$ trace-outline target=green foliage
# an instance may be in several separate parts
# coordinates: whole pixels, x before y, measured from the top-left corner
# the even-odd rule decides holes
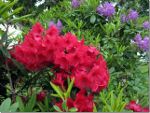
[[[34,111],[34,108],[36,104],[36,95],[35,94],[31,94],[33,95],[31,96],[26,104],[24,104],[22,100],[18,95],[17,99],[16,99],[19,104],[19,111],[22,112],[30,112]]]
[[[30,14],[31,15],[27,15],[19,17],[14,17],[15,15],[19,13],[22,9],[24,7],[17,7],[17,8],[12,10],[13,7],[16,3],[17,5],[18,0],[15,0],[11,2],[10,1],[6,2],[0,1],[0,9],[1,7],[0,13],[1,17],[0,15],[0,24],[5,23],[15,23],[19,21],[23,21],[22,20],[27,18],[28,17],[32,15]]]
[[[124,99],[124,97],[123,90],[125,89],[120,89],[119,85],[118,88],[116,90],[106,91],[101,92],[100,95],[99,99],[101,100],[103,106],[102,107],[102,111],[104,112],[108,111],[106,112],[121,112],[123,111],[126,104],[127,104]]]
[[[0,112],[16,112],[18,108],[19,104],[17,102],[12,104],[11,101],[11,100],[12,99],[8,98],[4,100],[0,106]]]
[[[63,91],[59,88],[61,87],[57,86],[51,82],[50,83],[52,87],[55,91],[57,94],[56,96],[60,97],[63,101],[64,100],[64,96]],[[54,96],[54,95],[53,94],[53,96]]]
[[[67,91],[62,91],[60,87],[58,86],[57,86],[51,82],[50,83],[52,87],[57,94],[52,94],[52,96],[58,97],[62,99],[63,100],[69,98],[70,96],[71,91],[74,83],[74,79],[72,79],[71,82],[68,82],[68,87]],[[68,81],[71,81],[69,79],[68,77]],[[65,89],[64,88],[64,90],[65,90]]]
[[[59,86],[57,86],[51,82],[50,83],[52,87],[57,94],[51,94],[51,96],[57,97],[62,99],[63,100],[62,105],[62,111],[58,106],[54,105],[53,107],[56,111],[60,112],[64,111],[75,112],[77,111],[77,108],[72,108],[68,109],[67,104],[67,100],[70,96],[72,88],[73,88],[74,80],[73,78],[70,82],[70,80],[68,77],[68,87],[67,91],[62,91]]]
[[[41,112],[45,112],[50,111],[50,109],[48,97],[45,97],[45,99],[43,103],[41,102],[37,102],[37,104],[39,108],[41,111]]]

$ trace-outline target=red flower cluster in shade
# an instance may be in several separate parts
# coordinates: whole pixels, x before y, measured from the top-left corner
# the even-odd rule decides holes
[[[38,93],[36,97],[37,99],[37,101],[44,101],[45,97],[46,97],[46,93],[43,91],[42,91]]]
[[[78,112],[92,112],[93,110],[94,104],[93,99],[93,95],[87,95],[85,90],[80,90],[76,95],[76,96],[75,100],[74,100],[70,98],[67,99],[67,105],[69,109],[73,107],[77,108],[78,110]],[[61,101],[57,103],[56,102],[56,106],[58,106],[62,111],[62,101]]]
[[[149,108],[147,107],[141,108],[143,107],[139,104],[138,104],[133,100],[131,101],[130,102],[130,103],[126,105],[126,109],[131,110],[135,112],[149,112]]]
[[[14,58],[23,64],[28,70],[32,71],[36,71],[44,68],[52,64],[54,65],[54,69],[58,69],[62,71],[60,71],[55,73],[55,77],[52,82],[58,85],[63,86],[66,79],[68,77],[72,78],[73,76],[75,79],[75,86],[80,89],[89,89],[93,92],[98,92],[107,87],[109,79],[109,75],[107,69],[106,63],[99,51],[94,47],[85,45],[84,40],[78,41],[76,37],[76,36],[70,33],[65,34],[67,35],[59,35],[59,31],[58,30],[55,26],[51,26],[48,30],[44,30],[40,23],[36,23],[32,28],[30,32],[26,35],[24,41],[20,44],[14,47],[13,51],[11,51],[11,54],[13,58]]]

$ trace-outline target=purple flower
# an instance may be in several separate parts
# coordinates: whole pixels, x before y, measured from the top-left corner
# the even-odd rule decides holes
[[[134,39],[135,44],[137,44],[137,45],[140,49],[144,51],[148,51],[149,49],[150,38],[146,36],[146,38],[145,36],[143,40],[140,34],[137,34]]]
[[[124,14],[122,14],[120,19],[122,23],[124,23],[128,21],[128,19],[126,15]]]
[[[136,20],[138,17],[138,12],[134,10],[130,10],[128,15],[128,19],[131,20]]]
[[[56,25],[60,32],[62,30],[63,26],[61,21],[59,20],[58,20]]]
[[[78,0],[72,0],[71,4],[73,8],[76,8],[80,6],[80,1]]]
[[[140,34],[137,34],[134,39],[134,41],[137,42],[135,43],[139,45],[142,40],[142,38]]]
[[[150,29],[150,22],[149,21],[145,21],[143,24],[143,28],[146,29]]]
[[[141,41],[140,48],[144,50],[144,51],[148,51],[149,50],[149,46],[150,38],[146,36],[147,37],[143,37],[145,38]]]
[[[97,8],[97,12],[101,15],[108,17],[110,17],[115,13],[115,9],[113,5],[111,4],[113,3],[106,2],[103,4],[98,6]]]
[[[49,27],[53,26],[53,25],[57,27],[57,28],[61,33],[61,31],[63,27],[62,23],[58,18],[57,24],[54,23],[54,21],[50,21],[49,26]]]

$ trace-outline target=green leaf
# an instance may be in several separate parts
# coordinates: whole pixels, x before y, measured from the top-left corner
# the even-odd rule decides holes
[[[66,111],[67,111],[67,104],[65,99],[62,104],[62,109]]]
[[[51,94],[51,96],[60,98],[61,97],[57,94]]]
[[[10,18],[14,15],[19,13],[19,11],[20,11],[24,8],[22,7],[18,7],[20,8],[16,8],[12,13],[9,14],[11,15],[6,16],[5,19]]]
[[[70,78],[68,76],[67,81],[67,83],[70,84]]]
[[[74,108],[70,108],[69,111],[70,112],[77,112],[79,110],[77,108],[73,107]]]
[[[66,94],[65,93],[66,97],[64,98],[66,98],[70,97],[70,93],[72,89],[74,82],[74,77],[71,81],[71,82],[68,87]]]
[[[0,15],[2,15],[6,12],[10,11],[13,6],[18,2],[18,0],[14,0],[14,1],[10,3],[8,2],[6,2],[6,6],[1,9],[0,11]]]
[[[90,23],[94,24],[96,20],[96,16],[94,15],[93,14],[90,18]]]
[[[13,9],[13,13],[10,15],[14,15],[19,13],[23,8],[24,7],[20,7],[16,8],[14,11]]]
[[[36,102],[36,94],[32,94],[31,99],[30,97],[29,101],[26,106],[25,111],[27,111],[32,112]]]
[[[115,100],[114,95],[112,90],[111,95],[111,106],[114,111],[116,105],[115,104]]]
[[[11,104],[10,111],[11,112],[16,112],[19,106],[19,105],[18,101],[16,104],[15,102],[12,106]]]
[[[25,70],[23,65],[15,60],[16,59],[11,59],[17,68],[20,70],[23,75],[27,75],[27,72]]]
[[[63,93],[61,89],[60,90],[59,86],[57,86],[51,82],[50,83],[52,87],[55,91],[60,97],[63,101],[64,100]]]
[[[122,91],[124,90],[120,89],[122,90],[120,91],[117,99],[115,104],[116,108],[116,110],[115,108],[116,112],[118,107],[122,101],[122,94],[123,96]]]
[[[124,102],[122,104],[120,104],[120,107],[118,108],[118,112],[122,112],[124,109],[127,103]],[[120,108],[120,109],[119,109]]]
[[[14,23],[21,21],[29,17],[33,16],[33,14],[27,14],[29,15],[25,15],[18,18],[11,19],[10,21]]]
[[[62,112],[60,108],[57,106],[55,105],[53,106],[56,111],[61,112]]]
[[[37,103],[37,104],[39,107],[41,111],[41,112],[45,112],[46,110],[44,105],[40,102]]]
[[[16,99],[19,104],[19,109],[22,113],[25,109],[25,107],[23,103],[21,98],[20,98],[18,95]]]
[[[48,111],[49,107],[48,97],[46,96],[45,100],[44,101],[45,106],[47,111]]]
[[[2,46],[0,46],[0,49],[5,57],[7,58],[11,58],[10,54],[6,48]]]
[[[9,98],[7,98],[7,99],[3,101],[0,107],[0,112],[9,112],[11,103],[11,99]]]
[[[2,36],[1,41],[0,39],[1,43],[2,43],[6,42],[8,38],[7,32],[5,31]]]
[[[96,112],[97,112],[97,109],[94,103],[94,106],[93,111]]]

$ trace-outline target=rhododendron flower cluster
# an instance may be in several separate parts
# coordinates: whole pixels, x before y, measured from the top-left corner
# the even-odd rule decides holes
[[[77,8],[85,1],[83,0],[72,0],[71,3],[72,8]]]
[[[80,4],[79,0],[72,0],[71,4],[73,8],[76,8],[80,6]]]
[[[150,22],[149,21],[145,21],[143,24],[143,28],[146,29],[150,29]]]
[[[136,103],[137,102],[133,100],[131,101],[130,102],[130,103],[126,105],[126,109],[131,110],[135,112],[149,112],[149,108],[147,107],[142,108],[142,106],[141,105]]]
[[[122,14],[120,19],[122,23],[127,22],[130,20],[133,21],[137,20],[137,19],[139,15],[137,11],[136,10],[132,10],[132,8],[128,13],[128,15]]]
[[[96,92],[100,92],[103,89],[107,87],[109,79],[109,76],[106,63],[101,54],[96,48],[92,46],[88,46],[84,44],[84,40],[78,41],[75,35],[68,33],[65,35],[60,35],[58,30],[55,26],[51,26],[48,30],[44,30],[40,23],[38,23],[33,26],[31,30],[25,37],[24,41],[16,46],[15,46],[13,51],[11,53],[12,57],[14,58],[21,63],[30,71],[40,71],[40,70],[49,66],[53,66],[54,74],[55,75],[52,81],[54,84],[58,85],[63,88],[66,87],[65,81],[66,81],[68,77],[72,79],[73,78],[75,78],[74,87],[76,87],[80,89],[81,93],[79,92],[76,96],[76,98],[73,103],[73,106],[78,108],[79,111],[92,111],[93,109],[93,97],[91,96],[85,96],[86,91]],[[87,103],[86,105],[84,104]]]
[[[136,20],[138,17],[139,16],[137,11],[135,10],[130,10],[128,15],[128,19],[131,20]]]
[[[128,19],[126,15],[124,14],[122,14],[120,19],[122,23],[124,23],[128,21]]]
[[[110,16],[114,15],[115,11],[115,9],[113,5],[111,4],[113,3],[106,2],[105,3],[98,6],[97,8],[97,12],[101,15],[108,17],[112,17]]]
[[[145,36],[143,40],[140,34],[137,34],[134,39],[134,41],[140,49],[145,50],[143,51],[148,51],[149,49],[149,44],[150,40],[149,37]]]

